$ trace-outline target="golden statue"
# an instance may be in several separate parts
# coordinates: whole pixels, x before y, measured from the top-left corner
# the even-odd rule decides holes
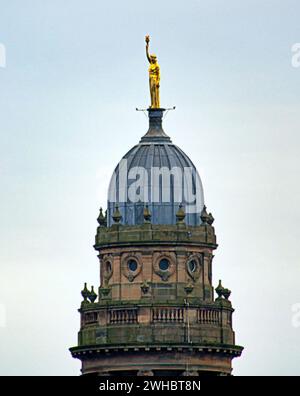
[[[151,100],[151,108],[160,108],[159,87],[160,89],[160,67],[157,61],[157,57],[153,54],[149,55],[149,46],[150,38],[148,34],[145,38],[146,44],[146,52],[147,58],[150,64],[149,69],[149,81]]]

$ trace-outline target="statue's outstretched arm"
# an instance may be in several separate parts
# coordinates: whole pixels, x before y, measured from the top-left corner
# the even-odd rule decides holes
[[[149,45],[150,37],[148,36],[145,37],[146,45],[146,55],[149,62],[150,64],[151,62],[149,51]]]

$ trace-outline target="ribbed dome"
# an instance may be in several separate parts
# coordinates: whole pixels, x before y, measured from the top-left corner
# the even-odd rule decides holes
[[[203,199],[203,193],[201,181],[196,169],[189,157],[178,147],[172,143],[170,139],[163,130],[161,125],[163,109],[149,110],[149,129],[138,145],[134,146],[122,159],[115,170],[110,183],[108,201],[108,227],[113,223],[112,216],[117,203],[122,216],[122,224],[131,225],[144,223],[143,211],[147,204],[152,217],[150,221],[154,224],[176,224],[176,213],[181,202],[186,213],[185,222],[190,225],[197,225],[201,223],[200,214],[204,204]]]

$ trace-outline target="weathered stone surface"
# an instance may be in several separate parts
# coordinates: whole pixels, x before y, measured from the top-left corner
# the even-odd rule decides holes
[[[116,351],[111,359],[111,348],[124,351],[119,356],[125,366],[126,371],[136,369],[126,357],[128,348],[135,348],[135,356],[139,361],[144,355],[145,363],[149,361],[147,354],[149,348],[179,348],[176,353],[178,364],[182,366],[187,352],[179,352],[189,346],[210,347],[205,354],[201,352],[195,359],[194,370],[199,373],[211,370],[220,374],[231,374],[231,359],[241,353],[241,347],[235,347],[235,339],[232,327],[232,309],[230,301],[224,298],[214,300],[212,280],[212,263],[213,251],[217,246],[213,227],[209,225],[193,227],[184,224],[163,226],[146,223],[138,226],[126,226],[115,224],[109,228],[99,227],[95,247],[99,252],[100,264],[100,277],[99,300],[93,303],[85,302],[80,309],[81,317],[81,327],[78,338],[78,347],[72,349],[73,356],[78,357],[83,361],[83,372],[87,373],[97,366],[98,374],[103,371],[117,373],[118,361]],[[83,353],[98,348],[104,348],[104,352],[95,353],[97,362],[92,363]],[[162,370],[156,357],[157,352],[150,352],[155,364],[150,370]],[[159,266],[162,258],[168,260],[168,268],[162,271]],[[132,274],[127,266],[129,259],[135,260],[134,270]],[[174,370],[171,356],[169,370]],[[141,370],[150,368],[141,363]],[[228,348],[235,352],[230,355]],[[192,260],[194,265],[189,266]],[[137,351],[143,350],[142,354]]]

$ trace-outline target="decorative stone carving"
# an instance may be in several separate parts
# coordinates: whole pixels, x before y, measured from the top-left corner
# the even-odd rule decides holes
[[[202,224],[205,225],[209,224],[209,222],[211,219],[210,215],[208,214],[206,209],[207,209],[205,205],[204,206],[201,213],[200,217],[202,221]]]
[[[184,220],[186,215],[182,204],[181,205],[180,203],[179,208],[176,214],[176,219],[177,223],[184,223]]]
[[[194,288],[194,286],[190,283],[188,283],[187,286],[184,287],[184,289],[186,293],[187,294],[193,293],[192,292]]]
[[[122,216],[120,211],[119,210],[119,205],[117,204],[116,203],[115,210],[112,216],[114,223],[120,223],[121,219],[122,221]]]
[[[91,286],[91,291],[89,293],[88,297],[92,304],[93,303],[94,303],[97,297],[97,295],[94,290],[94,286]]]
[[[224,297],[224,299],[229,301],[229,298],[231,294],[231,291],[228,289],[223,287],[221,281],[220,279],[218,285],[215,289],[216,293],[218,294],[218,298],[215,300],[222,300]]]
[[[84,288],[81,292],[82,298],[83,296],[83,300],[81,304],[82,305],[90,304],[89,303],[88,298],[90,293],[89,289],[87,287],[87,283],[84,283]]]
[[[104,255],[101,261],[101,269],[103,272],[104,285],[107,285],[109,280],[112,276],[113,272],[113,257],[110,255]]]
[[[106,227],[107,225],[106,218],[103,214],[103,210],[101,206],[100,208],[99,215],[97,219],[98,223],[99,223],[100,227]]]
[[[99,295],[99,300],[100,298],[105,299],[110,299],[111,292],[111,288],[109,287],[99,287],[98,291]]]
[[[121,260],[121,267],[123,275],[131,282],[138,276],[142,269],[142,255],[139,253],[130,253],[126,254],[123,254]],[[128,268],[128,264],[130,260],[134,260],[137,264],[136,269],[133,271]]]
[[[143,212],[144,220],[145,223],[151,223],[151,213],[149,209],[148,205],[146,205]]]
[[[153,269],[156,274],[160,276],[163,281],[167,281],[171,275],[175,272],[176,266],[176,258],[175,253],[171,252],[162,252],[164,251],[160,252],[154,253],[153,258]],[[168,268],[166,270],[162,270],[159,266],[160,262],[164,259],[168,260],[169,264]]]
[[[202,272],[203,266],[203,256],[200,254],[193,254],[189,256],[186,262],[186,269],[188,273],[188,274],[192,279],[195,283],[200,277]]]
[[[222,285],[221,280],[219,280],[219,284],[218,285],[215,289],[216,292],[218,296],[216,300],[218,300],[222,299],[223,291],[224,289]]]
[[[209,213],[208,217],[209,215],[208,224],[211,225],[214,223],[214,218],[212,214],[213,213]]]
[[[150,286],[147,280],[145,280],[141,285],[141,287],[140,285],[143,295],[147,295],[149,293],[150,287]]]
[[[231,294],[231,291],[229,289],[225,288],[223,291],[223,295],[226,300],[228,300]]]

